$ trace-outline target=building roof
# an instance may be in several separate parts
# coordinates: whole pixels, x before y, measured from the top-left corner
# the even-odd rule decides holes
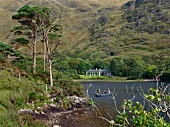
[[[100,72],[98,71],[103,72],[109,72],[109,71],[105,69],[104,70],[98,69],[100,70],[96,69],[90,69],[85,72]]]

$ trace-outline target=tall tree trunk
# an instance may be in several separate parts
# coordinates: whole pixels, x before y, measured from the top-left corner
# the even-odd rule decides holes
[[[52,70],[51,56],[51,53],[48,40],[48,31],[45,35],[45,41],[46,47],[47,59],[46,57],[48,65],[48,70],[50,74],[49,76],[50,80],[50,84],[51,88],[53,87],[53,83]]]
[[[48,37],[51,29],[55,28],[57,26],[53,25],[55,26],[50,26],[49,28],[47,27],[46,31],[43,32],[43,35],[44,43],[47,45],[43,47],[46,47],[46,50],[44,49],[46,52],[46,58],[48,66],[49,75],[50,81],[50,86],[53,87],[53,80],[52,67],[51,56],[53,52],[58,48],[56,47],[60,44],[60,40],[59,42],[57,38],[57,40],[55,39],[56,42],[55,43],[52,41],[55,45],[54,48],[50,47],[49,40],[48,41],[49,38]]]
[[[46,71],[46,43],[44,41],[44,49],[43,54],[44,52],[43,56],[44,54],[43,58],[44,56],[44,71]]]
[[[48,62],[49,66],[50,78],[50,86],[53,87],[53,81],[52,68],[52,64],[50,58],[49,60],[49,64]]]
[[[37,35],[37,30],[39,29],[37,29],[33,31],[33,43],[32,41],[33,45],[33,74],[37,73],[36,72],[36,65],[37,61],[36,63],[37,57],[36,59],[37,53],[37,41],[36,43]]]
[[[36,72],[36,49],[37,51],[36,46],[36,33],[34,33],[33,42],[33,74],[37,73]]]

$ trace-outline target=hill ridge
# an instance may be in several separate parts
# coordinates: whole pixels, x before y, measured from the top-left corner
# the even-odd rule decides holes
[[[140,7],[132,8],[134,7],[128,8],[129,0],[124,0],[120,1],[116,0],[108,0],[104,1],[98,0],[85,0],[81,1],[77,0],[63,0],[65,1],[57,0],[58,1],[50,0],[41,0],[37,1],[27,0],[13,1],[7,0],[5,1],[0,1],[2,7],[6,8],[8,11],[5,12],[3,9],[0,9],[1,13],[0,17],[2,17],[0,28],[0,41],[7,42],[8,44],[13,35],[9,32],[17,21],[12,21],[11,16],[13,14],[21,7],[25,4],[28,4],[33,6],[38,5],[48,6],[52,10],[52,14],[59,17],[59,22],[63,27],[63,41],[65,45],[60,46],[60,51],[64,51],[64,53],[73,54],[77,54],[77,57],[87,58],[90,57],[105,59],[110,58],[117,56],[121,56],[133,54],[139,55],[143,54],[144,55],[151,55],[153,54],[158,55],[162,55],[166,56],[170,55],[167,50],[169,49],[169,35],[165,32],[162,33],[160,32],[151,31],[153,29],[147,29],[152,32],[148,32],[147,30],[141,30],[145,28],[142,24],[139,28],[138,26],[141,19],[134,22],[128,20],[128,16],[132,14],[130,12],[141,10]],[[163,23],[165,29],[170,27],[167,21],[167,23],[160,22],[161,25]],[[168,0],[159,0],[164,2],[169,4]],[[137,0],[131,2],[140,2],[145,0]],[[142,3],[141,7],[147,5],[146,3]],[[163,6],[164,10],[168,5]],[[135,14],[131,19],[135,18]],[[2,14],[6,15],[5,18]],[[13,6],[8,6],[13,4]],[[157,23],[153,21],[154,24]]]

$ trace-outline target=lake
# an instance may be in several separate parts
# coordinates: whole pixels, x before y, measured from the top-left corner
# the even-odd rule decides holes
[[[116,110],[115,109],[115,104],[113,99],[111,96],[101,97],[95,97],[94,94],[99,88],[101,91],[106,90],[109,88],[112,93],[113,91],[116,96],[116,102],[118,110],[122,110],[121,109],[120,107],[123,100],[124,99],[128,99],[133,98],[133,94],[129,94],[133,92],[135,94],[135,98],[134,101],[138,101],[142,103],[143,103],[143,99],[141,95],[140,96],[140,92],[143,92],[148,93],[148,90],[151,88],[156,88],[156,82],[100,82],[94,81],[90,82],[79,82],[86,87],[86,85],[92,84],[92,85],[89,89],[89,95],[93,100],[103,116],[110,120],[115,118],[116,114],[118,114]],[[73,120],[68,127],[106,127],[109,125],[105,120],[96,117],[96,113],[94,111],[90,112],[91,113],[81,115]]]

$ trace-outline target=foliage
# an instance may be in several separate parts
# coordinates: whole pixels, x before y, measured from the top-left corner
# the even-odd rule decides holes
[[[126,125],[130,124],[129,121],[130,119],[132,122],[131,124],[134,126],[155,126],[155,127],[159,126],[164,127],[168,127],[170,124],[165,120],[170,118],[169,109],[169,103],[170,103],[169,99],[170,93],[169,94],[170,84],[167,86],[163,86],[165,85],[159,86],[158,85],[156,89],[152,88],[150,88],[149,92],[151,93],[147,94],[142,94],[142,95],[149,105],[150,109],[146,109],[145,106],[147,106],[139,102],[137,102],[134,104],[133,105],[133,100],[124,100],[122,104],[122,107],[126,109],[121,114],[117,116],[116,123],[117,124],[126,126]]]
[[[112,80],[112,78],[108,76],[81,76],[80,79],[86,80],[90,79],[91,80]]]
[[[118,77],[122,77],[126,75],[123,74],[125,74],[124,69],[125,64],[123,58],[119,57],[116,57],[110,61],[110,69],[113,75]]]
[[[169,58],[154,55],[148,56],[150,55],[146,55],[142,57],[134,55],[122,56],[115,56],[112,58],[104,60],[102,59],[98,60],[98,59],[89,61],[91,60],[88,59],[76,58],[72,56],[66,56],[62,55],[62,57],[60,53],[57,55],[60,57],[53,57],[53,59],[55,59],[54,65],[53,65],[56,70],[58,70],[71,77],[74,79],[76,79],[81,78],[77,75],[82,74],[80,75],[85,75],[85,71],[90,69],[107,69],[111,72],[113,76],[120,77],[125,77],[128,79],[151,79],[155,78],[155,74],[159,69],[159,71],[163,69],[168,71],[165,72],[168,73],[170,63],[169,62]],[[162,80],[166,79],[167,81],[167,75],[166,78],[161,77]],[[92,76],[87,78],[91,78],[92,80]],[[99,77],[100,79],[103,77]]]
[[[90,69],[91,65],[91,64],[88,60],[84,60],[80,58],[72,58],[64,56],[62,57],[54,58],[54,57],[52,58],[56,60],[55,61],[53,65],[55,69],[61,72],[74,78],[74,79],[78,79],[79,78],[78,74],[85,74],[85,71],[89,69]]]
[[[28,115],[21,116],[15,112],[19,109],[22,108],[33,108],[31,104],[34,103],[34,107],[35,109],[39,106],[43,106],[45,102],[46,103],[50,103],[47,97],[47,93],[45,92],[44,77],[49,77],[44,73],[45,74],[28,75],[27,78],[21,76],[20,83],[18,77],[13,77],[10,73],[5,70],[1,70],[0,77],[0,91],[1,89],[0,98],[1,98],[0,103],[0,116],[1,114],[0,124],[6,126],[4,125],[8,124],[8,126],[30,126],[45,126],[41,123],[33,121],[31,117]],[[52,90],[50,89],[48,90],[50,94],[54,95],[58,95],[55,99],[56,102],[60,102],[60,100],[63,100],[63,103],[66,109],[70,103],[68,102],[67,104],[67,100],[63,99],[67,96],[71,96],[73,95],[82,96],[84,92],[84,87],[77,82],[73,82],[72,79],[58,72],[55,72],[54,75],[54,86]],[[9,119],[7,120],[3,121],[5,120],[3,119]],[[9,112],[11,112],[10,116]]]
[[[80,84],[80,83],[72,81],[71,78],[59,72],[55,72],[54,75],[54,92],[57,91],[58,87],[60,89],[62,89],[63,93],[61,93],[65,96],[70,96],[74,95],[81,96],[84,94],[83,89],[84,91],[84,87],[81,85]]]
[[[62,99],[62,107],[63,109],[67,109],[71,104],[71,100],[65,97],[65,98]]]
[[[92,2],[95,4],[88,3],[91,1],[84,2],[80,2],[77,0],[73,1],[80,4],[76,6],[75,10],[70,7],[68,3],[61,3],[61,9],[58,8],[58,1],[54,1],[53,5],[50,1],[45,1],[47,2],[53,16],[59,16],[61,23],[63,26],[64,34],[63,39],[66,45],[60,46],[58,51],[63,51],[67,50],[69,56],[82,57],[80,58],[91,59],[94,55],[94,59],[98,59],[113,58],[113,51],[115,56],[122,56],[127,55],[134,54],[138,56],[149,55],[155,54],[157,56],[161,54],[168,57],[170,55],[168,51],[169,47],[168,45],[169,35],[165,34],[160,34],[157,32],[150,34],[144,31],[140,32],[133,29],[125,28],[128,24],[133,26],[133,22],[128,23],[126,19],[121,17],[126,11],[135,9],[134,6],[131,7],[126,10],[120,10],[119,7],[129,0],[120,0],[122,1],[114,0],[106,2],[97,0]],[[14,14],[18,8],[17,6],[13,7],[7,5],[19,5],[23,6],[27,1],[18,1],[14,3],[7,1],[2,3],[3,8],[7,6],[6,10],[1,10],[5,17],[1,19],[2,25],[0,26],[2,30],[0,36],[4,41],[8,43],[10,38],[15,38],[15,36],[11,35],[8,38],[8,31],[16,22],[10,20],[10,15]],[[138,0],[138,8],[140,7],[142,8],[139,13],[144,11],[148,12],[147,9],[141,7],[146,5],[147,3],[148,9],[152,7],[154,11],[149,13],[152,17],[160,17],[162,18],[160,12],[155,12],[158,5],[161,8],[168,7],[165,9],[159,9],[161,12],[166,13],[167,17],[169,17],[168,4],[165,5],[165,3],[170,1],[164,0],[159,0],[156,6],[148,6],[148,1],[149,1],[151,5],[155,3],[155,1],[151,3],[152,1]],[[153,25],[153,27],[157,25],[166,25],[166,29],[169,28],[166,24],[162,22],[154,22],[158,19],[153,19],[150,23],[148,19],[146,22]],[[101,27],[100,22],[102,21],[103,17],[110,18],[109,20],[104,20],[105,25]],[[79,6],[84,8],[89,11],[83,12],[77,11]],[[34,5],[43,5],[43,1],[33,1]],[[42,42],[38,47],[37,52],[41,52]],[[25,51],[25,48],[21,47],[20,46],[19,50]],[[144,29],[145,24],[140,26]],[[26,53],[30,53],[30,51],[26,51]],[[100,51],[99,55],[95,55]],[[144,16],[141,20],[145,19]],[[17,30],[20,31],[19,27]],[[147,30],[152,30],[151,28]],[[90,34],[93,32],[95,34]],[[114,6],[118,5],[118,7]],[[39,42],[39,38],[37,42]]]
[[[108,66],[109,68],[110,64],[108,61],[100,60],[96,60],[93,64],[93,68],[96,69],[96,68],[99,69],[109,69]]]
[[[95,103],[92,99],[88,98],[88,104],[91,106],[95,106]]]
[[[150,79],[151,79],[155,78],[155,74],[157,69],[157,66],[155,65],[149,65],[149,63],[146,67],[146,72],[144,73],[146,73],[144,77],[146,77]]]
[[[85,74],[85,71],[89,69],[90,69],[91,65],[89,62],[81,59],[80,60],[78,64],[77,70],[78,74]]]
[[[161,77],[160,75],[160,79],[164,81],[170,81],[170,72],[166,71],[166,73],[165,71]]]
[[[17,60],[22,59],[25,57],[23,55],[16,51],[10,46],[9,45],[2,42],[0,42],[0,50],[1,56],[2,54],[4,58],[7,59],[8,59],[9,55],[10,56],[12,57],[13,56],[16,58],[14,59],[19,59]]]
[[[127,109],[130,114],[133,114],[132,117],[126,112],[124,112],[120,115],[118,115],[116,121],[115,119],[116,123],[116,124],[120,124],[121,125],[126,126],[130,123],[127,123],[126,119],[131,119],[132,121],[132,125],[135,126],[139,127],[142,126],[150,126],[155,127],[153,126],[158,127],[156,126],[167,127],[168,125],[168,124],[163,118],[158,115],[159,113],[159,109],[155,108],[154,108],[150,111],[146,111],[144,108],[144,107],[141,103],[137,102],[136,103],[133,107],[132,104],[132,103],[129,99],[128,101],[124,101],[122,106],[126,106]]]
[[[17,45],[23,45],[29,48],[33,53],[33,72],[35,75],[36,71],[36,59],[37,53],[36,55],[37,50],[36,45],[37,47],[37,43],[38,33],[42,32],[43,34],[44,32],[44,26],[42,25],[47,25],[47,26],[51,25],[49,22],[50,10],[46,7],[38,6],[34,6],[32,7],[28,5],[25,5],[18,10],[17,14],[14,14],[12,17],[12,19],[17,20],[20,25],[21,26],[14,27],[14,29],[10,32],[14,32],[15,35],[18,35],[16,32],[22,35],[27,35],[26,38],[22,37],[18,37],[17,39],[15,39],[13,43],[17,43]],[[53,38],[57,35],[52,34],[51,37],[52,38]],[[55,25],[53,30],[56,30]],[[31,39],[32,39],[32,42],[28,41]],[[46,38],[47,41],[47,37],[42,37],[44,38],[42,39]],[[47,34],[46,34],[47,36],[49,35]],[[47,45],[46,47],[48,48]],[[58,32],[58,29],[57,30]],[[52,33],[52,30],[51,31]]]
[[[1,116],[0,119],[0,125],[4,127],[18,127],[22,126],[27,127],[38,127],[36,126],[41,127],[45,127],[47,126],[42,123],[37,121],[35,123],[34,121],[29,115],[21,116],[19,114],[12,110],[10,110],[5,113],[1,113],[0,116]]]
[[[0,88],[1,90],[6,91],[6,97],[8,98],[7,101],[9,101],[10,97],[12,99],[14,99],[13,102],[14,104],[15,102],[15,98],[16,100],[17,99],[16,103],[20,101],[26,102],[29,96],[28,95],[32,92],[37,92],[35,91],[39,92],[36,94],[42,93],[40,94],[45,95],[45,92],[42,90],[38,90],[41,89],[41,86],[33,85],[33,83],[23,77],[20,82],[18,82],[18,78],[16,77],[11,77],[11,76],[8,72],[4,71],[2,71],[4,72],[0,74],[1,75],[0,79],[1,77],[1,84]],[[12,105],[8,102],[8,106]],[[38,97],[37,99],[39,99]],[[25,83],[26,82],[28,83]]]
[[[112,16],[122,11],[116,11],[111,7],[104,9],[100,7],[95,9],[86,15],[94,15],[82,19],[83,22],[79,22],[78,19],[76,15],[70,16],[72,15],[65,16],[69,19],[77,18],[74,20],[66,20],[70,23],[64,22],[66,30],[65,33],[72,33],[64,39],[70,43],[74,42],[74,44],[68,48],[68,57],[59,59],[54,56],[53,57],[55,69],[67,74],[65,75],[57,71],[53,74],[54,80],[54,87],[50,92],[58,97],[56,100],[58,101],[62,99],[67,107],[69,103],[65,96],[72,95],[76,95],[81,96],[83,93],[83,87],[78,83],[72,81],[71,77],[75,78],[79,78],[78,74],[84,74],[84,71],[90,68],[96,68],[109,69],[115,76],[126,76],[130,79],[147,78],[152,78],[158,69],[163,69],[167,70],[161,79],[169,80],[169,64],[170,66],[168,55],[168,46],[164,45],[168,42],[169,37],[163,34],[169,34],[169,23],[168,25],[169,17],[169,10],[167,10],[169,4],[169,0],[161,0],[157,1],[153,0],[148,1],[140,0],[136,0],[135,5],[130,4],[131,8],[127,9],[124,15],[124,19],[120,18],[121,15]],[[20,83],[16,77],[19,73],[9,67],[4,67],[8,70],[3,72],[4,66],[1,66],[0,81],[0,91],[1,89],[0,98],[0,112],[2,112],[0,124],[6,126],[41,126],[41,124],[36,125],[30,118],[20,116],[13,111],[20,108],[28,106],[26,102],[32,102],[40,104],[47,99],[45,95],[44,88],[42,85],[49,82],[48,73],[43,71],[41,56],[37,62],[38,69],[36,75],[26,74],[24,75],[28,78],[22,77]],[[39,17],[44,14],[44,20],[48,24],[49,12],[48,8],[38,6],[32,7],[25,5],[17,11],[19,12],[11,18],[18,20],[21,26],[14,27],[13,31],[15,36],[22,35],[27,36],[27,38],[19,38],[14,41],[18,44],[21,44],[29,48],[32,49],[29,39],[36,39],[37,33],[42,27],[40,27]],[[125,106],[136,116],[132,119],[135,126],[142,126],[141,121],[152,126],[153,122],[151,116],[159,121],[154,121],[156,125],[164,126],[165,123],[159,115],[159,110],[153,108],[150,112],[144,112],[144,108],[141,104],[137,103],[133,106],[131,102],[126,102],[121,106]],[[11,55],[23,57],[22,55],[17,53],[8,45],[1,43],[1,49],[0,60],[4,65],[5,58]],[[14,64],[30,73],[32,70],[31,58],[26,58],[21,61],[13,61]],[[151,102],[160,101],[160,93],[155,97],[157,91],[151,90],[151,95],[145,96],[147,100]],[[123,112],[116,122],[126,125],[127,124],[126,119],[128,114]],[[52,33],[48,35],[52,40],[56,37],[60,37],[62,36]],[[138,53],[142,56],[139,57],[128,55],[132,52]],[[67,7],[67,12],[74,10]],[[112,17],[112,21],[109,21],[108,17]],[[76,26],[70,26],[70,24],[77,24]],[[120,58],[114,57],[120,54]],[[78,22],[81,28],[77,27]],[[145,31],[152,34],[152,35],[145,33]],[[72,54],[75,50],[77,54]],[[106,77],[96,77],[102,79]],[[154,55],[151,55],[155,49]],[[7,122],[3,120],[7,118]],[[78,14],[78,16],[84,16],[79,14]],[[93,18],[95,14],[97,17]],[[155,34],[156,32],[162,34]],[[166,99],[170,98],[168,95]],[[139,114],[143,114],[142,115],[138,117]],[[138,32],[134,31],[135,28]],[[87,34],[85,30],[85,29],[87,29]],[[76,58],[82,56],[82,58]],[[146,58],[143,57],[145,54]]]
[[[145,69],[144,62],[144,61],[139,58],[131,57],[129,58],[125,58],[124,60],[125,66],[126,74],[129,79],[140,79],[141,78],[143,74]]]
[[[131,94],[133,95],[131,99],[124,99],[121,106],[121,111],[117,106],[116,99],[116,95],[114,92],[112,98],[113,98],[115,106],[115,109],[117,112],[118,113],[115,118],[108,119],[102,115],[100,111],[95,104],[93,105],[94,107],[97,111],[97,116],[102,119],[106,121],[110,124],[110,127],[124,127],[128,126],[143,127],[143,126],[156,127],[160,126],[161,127],[169,127],[170,125],[169,121],[170,119],[170,111],[169,107],[170,101],[170,84],[166,85],[162,84],[158,84],[158,81],[157,83],[157,87],[155,88],[151,88],[147,91],[150,93],[146,94],[144,93],[142,89],[138,88],[139,93],[143,98],[144,100],[139,102],[135,100],[135,95],[133,92],[133,88],[131,88]],[[88,88],[87,90],[87,95],[88,93]]]
[[[0,98],[1,98],[0,103],[0,113],[1,117],[0,121],[1,125],[8,126],[16,126],[16,127],[21,125],[22,126],[26,126],[33,125],[31,126],[42,125],[38,123],[37,124],[33,122],[34,121],[30,118],[26,120],[26,118],[24,121],[21,119],[25,117],[20,115],[16,113],[16,110],[26,107],[32,108],[31,105],[28,104],[33,102],[36,106],[36,104],[43,105],[43,102],[47,101],[48,103],[48,99],[46,97],[46,93],[43,88],[42,86],[39,86],[35,83],[34,83],[23,77],[22,76],[20,81],[19,83],[18,78],[14,77],[8,72],[4,70],[0,72],[0,91],[1,89]],[[37,97],[33,99],[33,95],[32,97],[30,96],[34,94]]]
[[[2,54],[0,54],[0,62],[4,62],[6,60]]]
[[[31,76],[32,68],[32,58],[28,57],[24,57],[26,58],[22,59],[22,61],[13,61],[12,64],[19,67],[20,69],[25,71],[29,73],[30,73]],[[42,58],[37,58],[37,66],[38,66],[37,70],[37,74],[43,73],[44,69],[43,71],[43,63]]]

